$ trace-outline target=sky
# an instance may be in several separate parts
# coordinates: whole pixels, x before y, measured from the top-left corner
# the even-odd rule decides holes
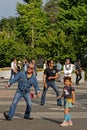
[[[0,0],[0,19],[4,18],[8,18],[9,16],[13,16],[13,17],[17,15],[16,8],[17,1],[18,2],[23,3],[23,0]],[[44,2],[47,0],[43,0]]]

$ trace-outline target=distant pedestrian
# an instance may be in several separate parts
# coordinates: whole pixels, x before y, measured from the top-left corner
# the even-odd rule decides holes
[[[48,63],[48,67],[44,70],[43,81],[44,85],[43,92],[41,98],[41,105],[44,105],[45,103],[46,94],[49,87],[51,87],[56,93],[57,98],[60,94],[59,93],[59,92],[58,88],[55,82],[55,78],[56,80],[58,78],[58,74],[57,70],[54,66],[54,64],[53,60],[50,60]],[[59,106],[63,106],[62,105],[61,99],[58,99],[57,101],[57,105]]]
[[[79,85],[79,82],[82,78],[81,69],[82,71],[81,62],[79,59],[76,63],[75,61],[75,66],[76,78],[76,85]]]
[[[73,69],[73,67],[71,63],[70,64],[70,59],[66,59],[66,60],[65,64],[63,68],[64,72],[64,77],[67,76],[71,76]]]
[[[58,59],[58,61],[56,65],[58,73],[59,72],[62,70],[62,65]]]
[[[21,61],[18,61],[17,64],[17,71],[20,72],[21,70]]]
[[[17,62],[16,58],[14,58],[11,63],[11,74],[10,79],[14,78],[15,75],[17,71]]]
[[[62,69],[62,65],[59,60],[56,65],[56,66],[58,73],[58,82],[61,82],[60,72]]]
[[[27,69],[27,72],[24,71],[16,74],[16,75],[13,79],[9,80],[8,85],[7,83],[6,88],[10,87],[13,83],[18,82],[18,87],[15,94],[13,101],[11,105],[8,113],[4,112],[4,116],[6,120],[12,120],[15,113],[16,108],[18,103],[22,97],[25,99],[26,103],[26,110],[24,115],[24,119],[29,119],[29,120],[33,119],[30,114],[31,114],[31,106],[32,106],[30,94],[30,89],[32,86],[33,85],[35,89],[35,92],[37,95],[38,98],[40,95],[40,91],[37,80],[33,73],[34,67],[34,65],[30,64]]]
[[[23,71],[27,72],[27,70],[29,63],[27,59],[25,58],[23,61],[23,65],[22,63],[23,67]]]
[[[36,62],[33,58],[31,62],[34,66],[34,75],[37,76],[37,67]]]
[[[75,101],[75,90],[73,86],[72,85],[71,77],[64,77],[64,85],[65,85],[63,89],[63,94],[57,98],[59,99],[63,97],[64,97],[64,119],[63,123],[62,123],[59,125],[63,127],[66,126],[73,126],[73,123],[72,122],[70,113],[69,113],[72,107],[74,107]]]
[[[44,61],[43,66],[44,71],[47,67],[47,61]]]

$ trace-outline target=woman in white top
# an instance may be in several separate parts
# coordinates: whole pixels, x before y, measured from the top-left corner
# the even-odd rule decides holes
[[[10,79],[14,77],[17,72],[17,61],[15,57],[11,63],[11,75]]]
[[[44,61],[43,67],[44,71],[47,67],[47,61]]]
[[[64,76],[71,76],[73,69],[73,67],[71,63],[70,64],[70,59],[66,59],[66,60],[63,70],[64,68]]]

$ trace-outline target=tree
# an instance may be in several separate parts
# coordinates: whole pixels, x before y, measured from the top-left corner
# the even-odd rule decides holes
[[[22,38],[27,45],[28,45],[29,49],[30,58],[31,57],[36,57],[41,54],[38,53],[42,52],[41,56],[42,54],[43,56],[43,51],[41,50],[45,50],[41,48],[42,41],[44,33],[43,35],[43,33],[45,28],[44,28],[46,21],[45,15],[42,9],[42,0],[32,0],[28,1],[24,1],[28,3],[26,4],[19,4],[18,2],[17,6],[17,10],[19,15],[17,24],[18,28],[18,38]]]
[[[87,44],[87,34],[85,29],[87,29],[87,2],[86,0],[85,1],[83,0],[59,0],[59,6],[58,21],[58,26],[61,30],[62,31],[65,33],[66,38],[66,42],[71,43],[71,48],[73,48],[73,50],[71,51],[73,54],[73,58],[74,58],[73,60],[77,59],[75,58],[79,58],[83,57],[83,50],[85,53],[87,49],[83,47]]]
[[[0,67],[9,66],[11,61],[14,57],[17,57],[19,60],[19,58],[21,59],[27,55],[27,46],[21,41],[23,40],[18,41],[16,38],[16,18],[10,17],[7,19],[8,18],[3,18],[0,22]]]
[[[46,12],[47,25],[46,36],[44,39],[46,40],[44,40],[45,42],[43,47],[45,48],[46,54],[45,55],[47,59],[49,59],[53,58],[54,60],[58,59],[58,51],[59,45],[58,44],[57,29],[57,23],[56,25],[57,21],[57,17],[58,9],[58,4],[57,0],[51,0],[47,2],[44,7],[44,11]]]

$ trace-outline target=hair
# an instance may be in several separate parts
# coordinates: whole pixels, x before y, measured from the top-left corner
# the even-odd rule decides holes
[[[64,84],[66,80],[69,80],[71,83],[72,86],[72,81],[70,76],[66,76],[65,78],[64,76]]]
[[[48,67],[50,62],[50,61],[48,59],[47,64]]]

